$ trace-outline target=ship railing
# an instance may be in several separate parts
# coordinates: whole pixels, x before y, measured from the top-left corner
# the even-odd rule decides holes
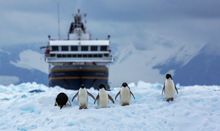
[[[50,51],[50,54],[103,54],[110,53],[110,51]]]
[[[61,58],[47,57],[46,60],[48,63],[59,63],[74,62],[72,63],[77,62],[86,62],[91,63],[89,62],[102,63],[111,63],[113,62],[113,58],[111,57],[94,58]]]

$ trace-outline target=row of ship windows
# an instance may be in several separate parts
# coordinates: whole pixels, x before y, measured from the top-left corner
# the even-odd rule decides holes
[[[108,46],[55,46],[51,46],[51,50],[54,51],[108,51]],[[60,47],[60,49],[58,48]]]
[[[83,58],[81,57],[86,58],[98,58],[105,57],[109,57],[109,54],[50,54],[50,57],[65,58]]]

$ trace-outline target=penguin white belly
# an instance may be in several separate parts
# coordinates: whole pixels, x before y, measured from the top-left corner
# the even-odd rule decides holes
[[[108,103],[108,94],[106,92],[102,91],[100,91],[99,96],[99,98],[98,103],[99,107],[103,108],[107,107]]]
[[[86,90],[84,89],[80,89],[78,96],[79,105],[82,106],[87,106],[88,104],[88,95]]]
[[[172,80],[167,80],[165,83],[165,98],[173,98],[175,95],[175,89],[174,84]]]
[[[128,88],[122,88],[120,94],[120,103],[121,105],[126,104],[130,104],[130,100],[131,96],[130,91]]]

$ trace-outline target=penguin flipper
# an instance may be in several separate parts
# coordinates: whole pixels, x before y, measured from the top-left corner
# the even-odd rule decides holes
[[[57,106],[57,103],[55,102],[54,106]]]
[[[108,94],[108,97],[112,102],[114,105],[114,101],[112,97]]]
[[[162,95],[163,95],[165,88],[165,83],[162,90]]]
[[[178,90],[175,85],[175,89],[178,95]]]
[[[69,99],[68,101],[70,106],[71,106],[71,103]]]
[[[115,99],[115,101],[120,93],[120,91],[116,94]]]
[[[134,95],[130,90],[130,92],[134,99],[135,99]]]
[[[92,94],[87,91],[88,95],[94,99],[95,101],[95,98]]]
[[[94,102],[94,104],[97,102],[95,101],[99,99],[99,94],[98,94]]]
[[[72,101],[73,101],[78,94],[80,92],[78,92],[73,96]]]

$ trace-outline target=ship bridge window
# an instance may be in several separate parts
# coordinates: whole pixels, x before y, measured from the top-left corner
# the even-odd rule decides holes
[[[107,51],[107,46],[101,46],[100,50],[103,51]]]
[[[50,57],[55,57],[55,54],[50,54]]]
[[[104,57],[109,57],[109,54],[104,54]]]
[[[68,46],[61,46],[62,51],[68,51]]]
[[[58,46],[52,46],[52,51],[58,51],[59,50]]]
[[[91,51],[97,51],[98,49],[98,47],[96,46],[91,46]]]
[[[71,46],[71,51],[78,51],[78,47],[76,46]]]
[[[81,46],[81,51],[88,51],[88,46]]]
[[[102,57],[102,54],[94,54],[93,57]]]

